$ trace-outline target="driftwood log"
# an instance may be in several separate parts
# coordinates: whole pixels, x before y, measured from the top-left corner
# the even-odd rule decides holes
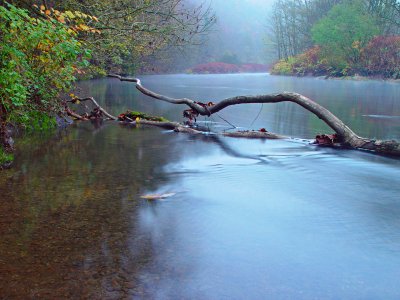
[[[354,132],[337,117],[327,109],[310,99],[298,93],[285,92],[281,93],[263,95],[245,96],[238,96],[229,98],[222,100],[217,103],[209,102],[206,104],[186,98],[177,99],[156,93],[144,87],[141,83],[140,79],[136,78],[123,77],[119,75],[110,74],[109,77],[116,78],[122,81],[135,83],[137,89],[143,94],[159,100],[174,104],[183,104],[191,108],[185,111],[189,117],[192,115],[196,116],[200,115],[205,116],[209,116],[220,111],[225,108],[234,105],[245,104],[291,102],[298,104],[315,115],[326,123],[335,133],[332,144],[338,145],[342,147],[371,151],[382,154],[396,156],[400,156],[400,143],[393,140],[388,141],[374,140],[359,136]],[[283,138],[285,137],[270,132],[248,131],[240,131],[238,132],[225,132],[223,135],[237,137],[270,138]],[[138,121],[143,124],[153,125],[171,129],[182,132],[199,133],[196,129],[186,127],[181,124],[174,122],[159,122],[144,120]],[[95,106],[99,110],[110,119],[118,119],[109,114],[97,104],[98,103],[91,97],[78,100],[85,101],[89,100],[93,102]],[[79,115],[75,118],[81,119]]]
[[[388,141],[373,140],[359,136],[354,132],[337,117],[327,109],[310,99],[300,94],[287,92],[273,94],[249,96],[238,96],[222,100],[215,104],[211,102],[214,105],[206,105],[187,98],[178,99],[158,94],[142,86],[141,81],[136,78],[131,78],[123,77],[118,75],[110,74],[109,77],[117,78],[122,81],[132,82],[136,84],[136,88],[142,93],[155,99],[168,102],[174,104],[184,104],[190,107],[195,112],[200,115],[209,116],[229,106],[241,104],[260,103],[264,103],[293,102],[303,107],[314,114],[335,131],[338,143],[345,147],[374,151],[380,153],[389,155],[400,156],[400,143],[394,140]],[[232,136],[244,134],[238,133],[231,133]]]
[[[114,116],[110,114],[98,104],[96,100],[92,97],[82,98],[74,97],[73,99],[65,101],[64,105],[66,114],[78,120],[88,120],[92,118],[98,118],[103,116],[103,115],[112,120],[117,120],[117,117]],[[94,105],[94,109],[93,110],[90,114],[86,113],[84,116],[80,115],[73,111],[68,107],[67,103],[73,103],[84,102],[86,101],[90,101]]]

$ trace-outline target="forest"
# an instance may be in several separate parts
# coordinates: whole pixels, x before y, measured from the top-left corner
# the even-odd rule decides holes
[[[373,76],[396,79],[400,78],[400,2],[396,0],[385,0],[381,1],[371,0],[362,1],[318,0],[305,1],[289,0],[279,0],[274,3],[272,16],[271,35],[274,42],[279,60],[272,69],[273,74],[289,74],[302,76],[306,75],[339,77],[356,75],[367,76]]]

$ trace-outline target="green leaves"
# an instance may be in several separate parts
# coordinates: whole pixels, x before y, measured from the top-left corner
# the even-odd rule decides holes
[[[26,11],[10,5],[6,6],[0,6],[0,31],[2,35],[0,39],[0,93],[1,103],[7,111],[6,121],[12,121],[27,127],[46,127],[53,124],[45,119],[54,112],[58,111],[60,105],[58,98],[60,92],[68,90],[75,79],[74,74],[82,68],[88,65],[87,59],[90,58],[90,51],[84,49],[82,43],[75,38],[75,32],[69,32],[69,27],[50,18],[44,19],[31,18]]]
[[[349,65],[357,65],[360,59],[361,50],[368,42],[372,38],[380,32],[375,22],[373,17],[366,12],[361,3],[357,2],[348,3],[346,2],[335,6],[329,11],[328,15],[315,24],[312,29],[312,36],[316,44],[320,45],[327,59],[333,66],[344,69]]]

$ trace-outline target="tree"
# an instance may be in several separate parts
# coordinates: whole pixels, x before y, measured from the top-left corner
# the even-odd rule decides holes
[[[50,17],[50,11],[45,14],[46,18],[36,18],[30,17],[27,11],[8,4],[7,7],[0,6],[0,62],[0,113],[2,124],[12,122],[29,127],[47,127],[46,122],[53,122],[43,116],[56,111],[59,107],[59,102],[57,98],[60,92],[68,91],[78,70],[86,65],[90,54],[76,38],[77,32],[70,27]]]
[[[397,0],[356,0],[352,2],[352,0],[277,0],[273,5],[272,12],[270,16],[270,37],[273,41],[278,59],[283,59],[287,60],[290,56],[294,56],[313,46],[313,36],[312,29],[320,19],[325,18],[330,10],[336,5],[340,4],[345,7],[358,10],[354,16],[359,20],[358,15],[366,15],[373,18],[368,21],[373,20],[381,35],[396,35],[400,34],[400,2]],[[344,20],[347,24],[353,17],[353,15],[347,14],[347,18]],[[338,20],[331,25],[341,26],[342,19]],[[331,12],[331,18],[335,17]]]
[[[313,39],[316,44],[320,45],[329,64],[335,68],[339,72],[345,73],[351,67],[355,68],[359,65],[361,56],[361,49],[376,35],[380,33],[373,16],[367,13],[360,2],[353,3],[344,3],[336,5],[329,11],[328,15],[316,23],[311,30]]]
[[[290,56],[294,56],[313,46],[311,34],[311,28],[320,18],[324,17],[327,13],[335,4],[339,3],[339,0],[279,0],[274,3],[271,18],[271,31],[272,39],[275,43],[278,59],[283,59],[287,60]]]
[[[385,35],[396,35],[400,34],[400,2],[397,0],[368,0],[366,5],[368,13],[375,16],[378,25],[381,31]]]
[[[31,17],[26,10],[18,8],[12,5],[0,6],[0,124],[0,168],[4,161],[13,159],[10,155],[4,155],[3,151],[9,153],[13,152],[13,141],[10,136],[8,128],[10,124],[21,127],[39,129],[52,127],[56,124],[54,116],[61,108],[58,98],[59,94],[70,89],[75,78],[75,74],[88,63],[90,53],[76,38],[78,30],[75,22],[71,22],[69,26],[65,24],[67,17],[61,12],[47,10],[44,6],[42,10],[37,9],[38,18]],[[50,16],[53,12],[62,22]],[[76,18],[75,14],[71,14],[70,18]],[[87,29],[91,29],[85,25]]]
[[[132,73],[142,66],[147,57],[162,56],[163,51],[172,47],[181,48],[185,46],[198,43],[201,37],[207,33],[216,20],[210,8],[204,3],[197,5],[185,0],[91,0],[83,1],[75,0],[53,1],[47,0],[47,6],[60,10],[73,12],[77,10],[89,15],[96,16],[99,22],[91,22],[87,24],[101,31],[100,35],[92,36],[80,35],[79,37],[92,51],[92,67],[95,72],[101,71],[105,74],[104,70],[125,73]],[[14,0],[13,2],[28,8],[34,3],[38,5],[42,4],[42,0],[36,0],[27,5],[27,0]]]

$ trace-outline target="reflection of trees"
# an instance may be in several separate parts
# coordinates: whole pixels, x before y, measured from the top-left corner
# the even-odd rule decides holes
[[[128,235],[141,234],[135,230],[135,217],[138,206],[138,193],[143,187],[154,188],[161,182],[166,183],[169,179],[156,173],[158,168],[174,158],[170,154],[169,137],[161,134],[158,130],[153,130],[150,135],[148,130],[122,130],[116,126],[104,128],[94,134],[89,130],[84,130],[91,124],[82,124],[77,128],[59,133],[56,137],[48,139],[47,145],[38,146],[34,140],[29,141],[31,145],[22,145],[23,151],[18,161],[22,161],[8,185],[0,187],[5,205],[0,206],[2,243],[0,245],[0,272],[2,279],[0,286],[2,296],[14,298],[36,297],[53,298],[73,298],[84,297],[95,298],[109,296],[120,298],[122,294],[135,289],[135,271],[152,258],[152,249],[147,237],[143,237],[137,247],[141,249],[135,257],[129,257],[127,244]],[[158,179],[149,182],[154,176]]]

